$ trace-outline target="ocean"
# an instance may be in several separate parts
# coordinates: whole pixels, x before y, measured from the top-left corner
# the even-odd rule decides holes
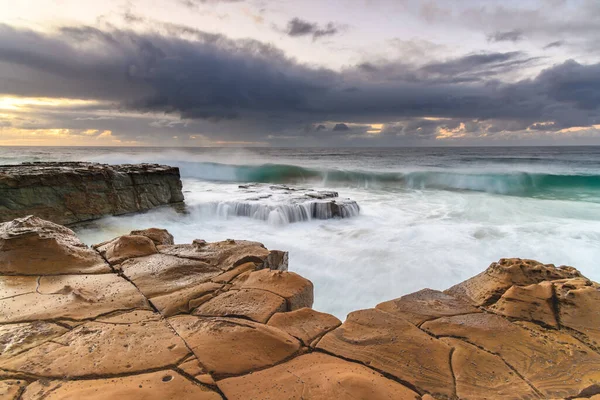
[[[131,231],[154,226],[168,229],[180,244],[199,238],[211,241],[233,238],[260,241],[270,248],[290,251],[289,269],[313,281],[315,288],[315,309],[333,314],[344,320],[349,311],[366,308],[423,288],[444,289],[483,271],[490,263],[504,257],[532,258],[545,263],[572,265],[593,280],[600,281],[600,147],[342,148],[184,148],[92,148],[0,147],[0,164],[14,164],[26,161],[90,161],[114,164],[148,162],[180,166],[188,212],[183,215],[168,207],[142,214],[111,217],[77,227],[76,231],[85,243],[94,244]],[[360,207],[360,213],[349,218],[291,222],[284,210],[273,209],[256,218],[235,215],[229,206],[240,197],[239,185],[253,182],[292,185],[296,187],[337,191],[341,197],[354,199]]]

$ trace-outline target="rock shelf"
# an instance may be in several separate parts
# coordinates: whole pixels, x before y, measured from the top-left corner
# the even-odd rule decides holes
[[[177,246],[168,232],[160,229],[139,230],[88,249],[68,228],[31,216],[0,224],[0,398],[15,400],[48,399],[208,399],[324,399],[598,399],[600,395],[600,286],[581,275],[575,268],[519,259],[501,259],[482,273],[443,292],[427,289],[350,314],[343,323],[334,316],[313,310],[313,283],[288,269],[286,252],[266,249],[261,243],[239,240],[208,243],[201,240]]]

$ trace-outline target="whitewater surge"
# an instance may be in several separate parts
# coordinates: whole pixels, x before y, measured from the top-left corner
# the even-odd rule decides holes
[[[248,184],[238,186],[238,191],[230,195],[231,199],[203,202],[193,207],[196,211],[209,217],[214,216],[226,219],[233,217],[247,217],[267,222],[272,225],[278,225],[315,220],[323,220],[335,218],[351,218],[359,215],[360,207],[354,200],[340,198],[336,191],[318,191],[297,187],[274,185]]]

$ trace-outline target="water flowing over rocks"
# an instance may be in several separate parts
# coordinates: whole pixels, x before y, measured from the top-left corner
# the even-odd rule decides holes
[[[315,190],[283,185],[251,184],[239,185],[239,192],[236,198],[205,204],[200,206],[203,212],[210,214],[215,214],[221,217],[242,216],[267,221],[273,224],[284,224],[314,220],[321,220],[335,218],[349,218],[359,215],[361,209],[354,200],[341,198],[336,191]]]
[[[89,248],[81,243],[70,229],[32,216],[0,224],[0,398],[13,400],[120,399],[214,400],[349,399],[598,399],[600,395],[600,285],[585,278],[574,268],[518,259],[503,259],[491,265],[486,271],[443,292],[427,289],[379,304],[376,308],[351,312],[343,323],[334,316],[312,310],[313,284],[289,270],[287,252],[267,249],[260,243],[231,239],[211,244],[199,239],[190,244],[176,245],[168,232],[154,228],[131,233]]]
[[[0,166],[0,223],[32,214],[59,224],[69,224],[97,219],[107,215],[118,215],[148,210],[157,206],[183,202],[182,185],[178,168],[154,164],[122,165],[110,165],[81,162],[39,162]]]

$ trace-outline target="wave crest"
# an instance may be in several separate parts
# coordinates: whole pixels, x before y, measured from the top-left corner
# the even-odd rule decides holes
[[[453,171],[374,172],[355,170],[314,169],[291,165],[279,164],[247,165],[237,165],[213,163],[185,163],[179,163],[183,176],[212,181],[271,183],[285,183],[296,184],[301,183],[322,184],[328,186],[339,186],[376,188],[459,190],[521,196],[561,197],[577,191],[585,196],[600,199],[600,175],[570,175],[517,172],[500,173],[492,172],[472,173]]]

